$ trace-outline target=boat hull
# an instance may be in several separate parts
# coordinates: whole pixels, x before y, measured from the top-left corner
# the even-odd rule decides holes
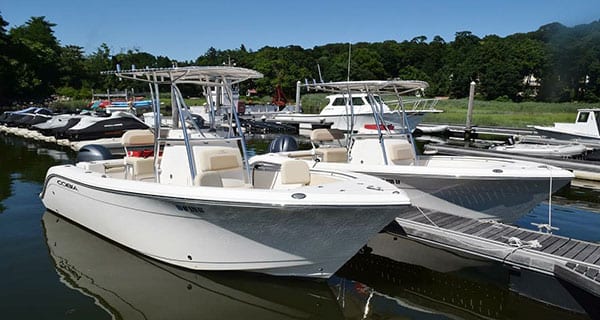
[[[418,165],[369,165],[321,162],[314,164],[316,168],[335,170],[345,170],[374,176],[395,184],[409,195],[414,205],[421,203],[428,204],[432,199],[418,199],[424,195],[430,195],[456,205],[500,219],[505,222],[513,222],[529,212],[537,205],[550,197],[550,183],[554,192],[566,185],[574,178],[573,174],[565,170],[532,162],[485,158],[432,156],[434,157],[421,157]],[[443,204],[441,208],[433,208],[441,211],[455,209],[445,208]]]
[[[550,157],[561,158],[578,156],[583,154],[587,151],[585,145],[579,144],[562,145],[538,144],[519,143],[512,145],[503,145],[490,148],[493,150],[508,153],[527,155],[542,157]]]
[[[248,319],[337,319],[342,317],[337,303],[327,283],[303,279],[291,279],[237,272],[201,272],[185,270],[141,256],[105,240],[48,211],[43,214],[42,220],[49,252],[61,281],[68,286],[94,299],[95,303],[117,319],[193,319],[200,315],[207,319],[236,319],[242,315]]]
[[[200,270],[245,270],[277,275],[328,278],[398,214],[399,210],[408,209],[407,205],[376,206],[332,205],[306,205],[274,203],[247,203],[234,201],[218,201],[186,192],[180,187],[161,186],[161,195],[146,191],[121,191],[95,185],[92,180],[85,181],[85,174],[69,174],[70,170],[55,170],[51,168],[40,196],[46,208],[103,236],[152,258],[185,268]],[[136,182],[146,188],[153,183]],[[233,197],[245,191],[236,191],[231,193]]]
[[[374,175],[395,183],[399,187],[405,189],[410,196],[411,192],[406,189],[413,188],[465,208],[490,215],[498,218],[507,223],[514,222],[537,206],[541,202],[549,198],[550,184],[549,179],[537,178],[521,178],[517,177],[498,180],[481,178],[441,177],[405,175],[392,175],[382,173]],[[571,178],[555,178],[552,182],[553,186],[552,192],[556,191],[570,182]]]
[[[550,127],[547,128],[545,127],[534,126],[535,130],[541,135],[551,138],[562,140],[574,140],[572,139],[593,141],[597,142],[600,141],[600,137],[596,135],[587,134],[583,133],[571,132],[556,130]]]

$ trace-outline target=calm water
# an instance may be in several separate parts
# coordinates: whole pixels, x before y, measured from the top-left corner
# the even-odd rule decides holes
[[[189,272],[142,257],[93,234],[45,210],[38,197],[47,168],[55,164],[72,162],[75,155],[52,145],[37,144],[23,139],[0,134],[0,319],[228,319],[369,319],[396,318],[419,319],[490,319],[586,319],[583,315],[536,300],[543,300],[573,308],[573,297],[561,295],[557,282],[538,275],[511,270],[498,264],[466,257],[408,242],[406,246],[416,247],[434,261],[433,265],[425,267],[368,254],[358,254],[327,282],[273,277],[248,273],[218,272]],[[598,192],[585,189],[570,187],[552,198],[553,225],[560,228],[556,233],[591,241],[600,241],[600,207]],[[547,223],[548,205],[543,203],[517,223],[522,227],[534,228],[531,223]],[[438,270],[435,261],[450,261],[459,267],[449,270]],[[253,150],[264,150],[264,143],[254,143]]]

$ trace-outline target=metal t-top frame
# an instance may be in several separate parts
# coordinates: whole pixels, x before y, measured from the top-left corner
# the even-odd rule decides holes
[[[302,86],[306,87],[308,91],[315,90],[334,93],[339,93],[348,95],[348,101],[349,113],[347,109],[346,112],[350,117],[348,132],[354,133],[354,109],[352,103],[352,93],[365,93],[372,110],[373,115],[379,138],[384,164],[388,164],[382,129],[389,134],[390,130],[386,124],[383,115],[383,104],[373,96],[382,93],[390,94],[394,94],[398,100],[398,104],[400,108],[403,124],[406,129],[406,133],[411,142],[416,156],[416,148],[409,124],[404,105],[402,95],[417,91],[423,91],[430,86],[426,81],[412,80],[367,80],[365,81],[351,81],[329,82],[297,84],[297,91]],[[297,94],[297,106],[301,105]]]
[[[160,147],[160,126],[161,122],[160,115],[159,85],[169,85],[171,89],[173,113],[177,113],[182,129],[192,181],[194,181],[197,173],[194,157],[189,139],[189,135],[185,124],[186,120],[191,120],[191,114],[177,85],[182,84],[195,84],[206,88],[221,88],[225,94],[229,96],[229,101],[233,101],[233,86],[246,80],[262,78],[262,74],[254,70],[239,67],[227,66],[197,66],[162,68],[151,68],[122,70],[117,65],[117,70],[101,72],[102,74],[115,75],[120,78],[148,82],[153,102],[154,124],[154,149],[158,151]],[[241,142],[244,161],[249,175],[248,157],[244,135],[235,106],[231,106],[231,112],[236,122],[236,126]],[[159,182],[158,157],[154,157],[154,164],[156,175],[156,181]],[[202,134],[201,130],[196,126],[195,122],[191,121],[196,130]],[[213,102],[209,93],[207,98],[212,107]],[[210,93],[210,89],[204,92]],[[232,135],[231,130],[227,133]]]

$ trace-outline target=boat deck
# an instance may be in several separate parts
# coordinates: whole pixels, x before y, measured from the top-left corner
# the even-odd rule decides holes
[[[427,148],[431,151],[435,151],[439,154],[449,155],[470,156],[497,157],[528,161],[533,161],[559,167],[573,172],[577,180],[578,179],[596,181],[600,181],[600,167],[598,163],[571,159],[558,159],[546,158],[506,153],[498,151],[481,149],[470,147],[466,147],[447,145],[437,145],[428,145]]]
[[[401,228],[385,230],[417,241],[428,243],[440,247],[458,251],[502,262],[516,269],[522,268],[555,276],[555,266],[562,266],[582,276],[586,281],[588,286],[600,288],[600,244],[575,239],[526,229],[491,221],[476,220],[435,211],[422,213],[418,211],[412,211],[399,216],[396,220]]]

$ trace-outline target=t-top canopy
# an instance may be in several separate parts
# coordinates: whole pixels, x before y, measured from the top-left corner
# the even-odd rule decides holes
[[[354,92],[377,91],[390,91],[401,90],[397,93],[400,93],[424,89],[430,87],[428,83],[424,81],[414,80],[367,80],[365,81],[349,81],[313,83],[308,83],[304,85],[310,90],[311,89],[336,92],[347,92],[351,91]]]
[[[238,83],[250,79],[256,79],[264,77],[260,72],[251,69],[229,66],[189,66],[187,67],[153,68],[122,70],[118,67],[117,70],[101,72],[104,74],[113,74],[119,77],[123,78],[156,83],[168,84],[175,83],[190,83],[212,85],[218,85],[222,84],[224,80],[232,84]]]

